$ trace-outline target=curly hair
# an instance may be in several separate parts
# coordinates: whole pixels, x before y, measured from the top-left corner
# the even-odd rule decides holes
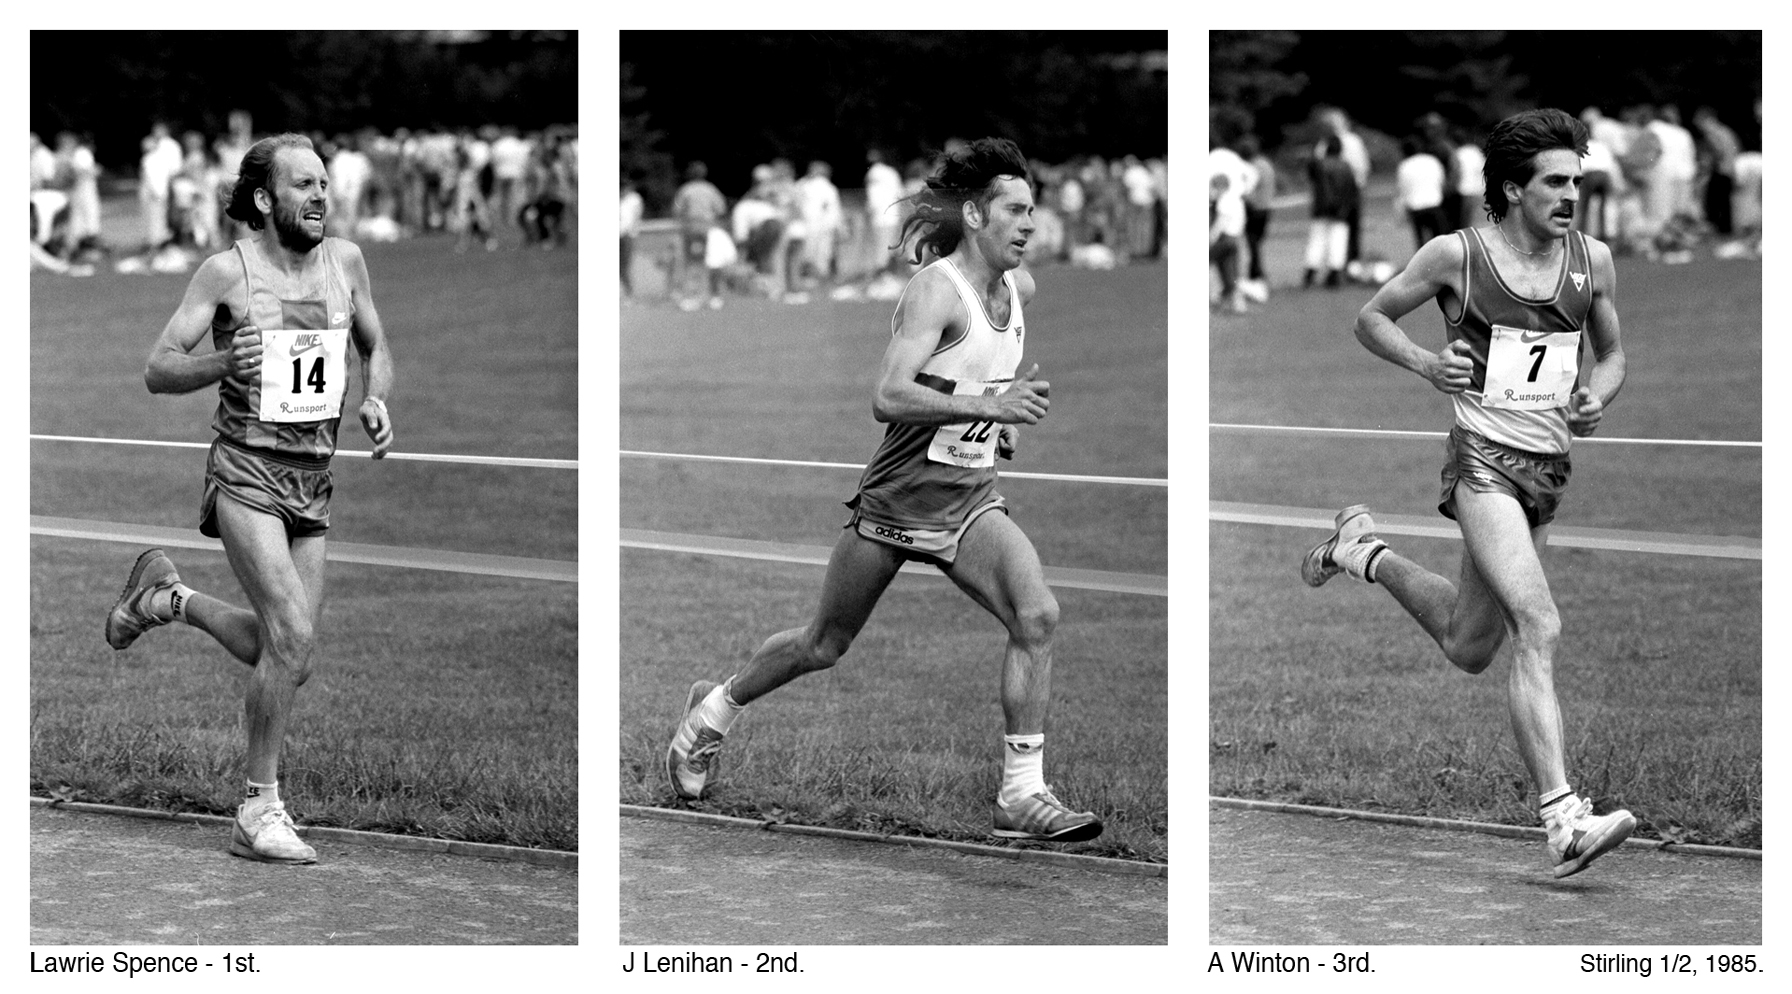
[[[975,203],[980,211],[985,210],[995,195],[997,181],[1003,178],[1018,178],[1032,182],[1027,161],[1013,141],[1001,138],[983,138],[946,154],[940,167],[922,190],[907,198],[915,210],[903,224],[896,247],[908,244],[911,234],[920,233],[913,245],[911,262],[919,265],[927,252],[943,258],[956,250],[964,236],[962,206],[966,201]]]
[[[264,219],[254,200],[255,189],[267,189],[272,197],[272,166],[278,151],[291,147],[316,152],[309,137],[295,133],[283,133],[262,139],[254,144],[243,157],[236,182],[226,202],[225,212],[228,217],[246,224],[252,229],[259,231],[264,227]]]
[[[1581,157],[1588,152],[1589,130],[1583,122],[1559,109],[1547,108],[1519,113],[1501,121],[1492,128],[1485,145],[1485,185],[1484,208],[1489,219],[1496,223],[1501,221],[1511,206],[1503,190],[1504,182],[1510,180],[1521,186],[1527,185],[1536,173],[1535,157],[1541,152],[1558,149],[1573,151]]]

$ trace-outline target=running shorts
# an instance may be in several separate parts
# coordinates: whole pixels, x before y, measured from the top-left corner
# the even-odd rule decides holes
[[[205,481],[200,529],[206,537],[220,538],[215,505],[221,493],[254,509],[282,518],[289,538],[321,535],[329,528],[329,504],[332,491],[332,476],[327,459],[313,460],[253,451],[218,438],[210,448]]]
[[[853,513],[845,527],[855,529],[859,535],[869,540],[890,546],[905,554],[905,558],[941,566],[949,566],[955,561],[960,541],[973,522],[986,512],[996,509],[1008,514],[1003,497],[996,495],[972,509],[956,529],[946,530],[919,529],[891,523],[875,522],[865,518],[856,497],[848,503]]]
[[[1446,448],[1446,460],[1441,476],[1440,513],[1455,521],[1454,494],[1459,483],[1479,493],[1497,492],[1510,495],[1521,505],[1532,528],[1551,523],[1570,477],[1571,467],[1568,454],[1545,455],[1512,448],[1457,425],[1450,433]]]

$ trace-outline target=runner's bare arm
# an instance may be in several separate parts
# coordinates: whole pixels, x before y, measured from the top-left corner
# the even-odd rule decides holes
[[[976,421],[991,421],[1002,424],[1037,423],[1049,406],[1049,383],[1036,379],[1037,365],[1016,379],[1013,385],[996,396],[954,396],[917,383],[915,377],[949,330],[961,328],[970,318],[949,278],[934,271],[919,276],[907,290],[898,308],[894,333],[885,354],[873,400],[873,411],[877,421],[926,426],[938,426]]]
[[[261,348],[259,329],[252,326],[237,330],[229,349],[193,354],[193,350],[207,336],[219,307],[237,293],[244,275],[229,252],[208,257],[195,273],[178,308],[165,327],[149,357],[145,372],[145,384],[151,393],[189,393],[231,376],[246,378],[260,365]]]
[[[1596,239],[1587,238],[1594,290],[1592,305],[1587,324],[1587,332],[1593,349],[1594,363],[1584,385],[1577,389],[1564,413],[1572,434],[1582,437],[1592,434],[1601,421],[1604,409],[1619,393],[1626,377],[1626,362],[1620,339],[1619,321],[1615,306],[1615,269],[1609,247]]]
[[[343,243],[345,248],[344,261],[350,280],[355,308],[355,316],[352,329],[356,349],[361,358],[364,386],[364,398],[358,415],[373,444],[373,458],[382,458],[390,448],[393,436],[392,425],[386,402],[394,383],[394,372],[390,348],[371,293],[371,281],[361,249],[351,243]]]
[[[1418,251],[1402,272],[1380,288],[1359,314],[1354,328],[1357,339],[1375,355],[1426,378],[1438,390],[1449,393],[1461,393],[1471,385],[1473,366],[1466,343],[1454,340],[1435,354],[1416,344],[1395,322],[1447,289],[1462,293],[1458,285],[1465,253],[1461,242],[1454,234],[1435,237]]]

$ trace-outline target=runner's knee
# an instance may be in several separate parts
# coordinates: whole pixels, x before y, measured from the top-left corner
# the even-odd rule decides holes
[[[294,686],[301,686],[308,680],[316,643],[314,630],[309,618],[301,616],[271,619],[267,627],[267,639],[262,660],[284,668],[290,673]]]
[[[1051,643],[1059,618],[1059,607],[1054,597],[1047,590],[1037,599],[1024,602],[1016,605],[1014,620],[1011,629],[1011,635],[1017,642],[1028,647],[1043,646]]]
[[[809,629],[805,634],[803,642],[805,651],[800,662],[804,671],[815,671],[832,668],[852,645],[854,634],[836,628],[822,627]]]

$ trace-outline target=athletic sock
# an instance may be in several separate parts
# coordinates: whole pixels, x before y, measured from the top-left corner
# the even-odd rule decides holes
[[[1539,800],[1540,817],[1547,823],[1552,809],[1574,799],[1573,791],[1569,786],[1564,785],[1540,795]]]
[[[732,676],[727,682],[714,688],[698,706],[697,711],[700,720],[714,730],[726,734],[734,722],[744,710],[744,705],[736,704],[728,693],[732,683]]]
[[[259,784],[252,781],[246,781],[246,788],[245,799],[241,811],[246,814],[252,813],[269,804],[275,803],[280,801],[277,782],[270,784]]]
[[[183,584],[177,582],[168,588],[154,591],[143,605],[146,613],[163,622],[177,621],[187,623],[186,606],[194,591]]]
[[[1004,735],[1003,779],[997,800],[1006,807],[1047,789],[1043,776],[1043,733],[1028,735]]]

